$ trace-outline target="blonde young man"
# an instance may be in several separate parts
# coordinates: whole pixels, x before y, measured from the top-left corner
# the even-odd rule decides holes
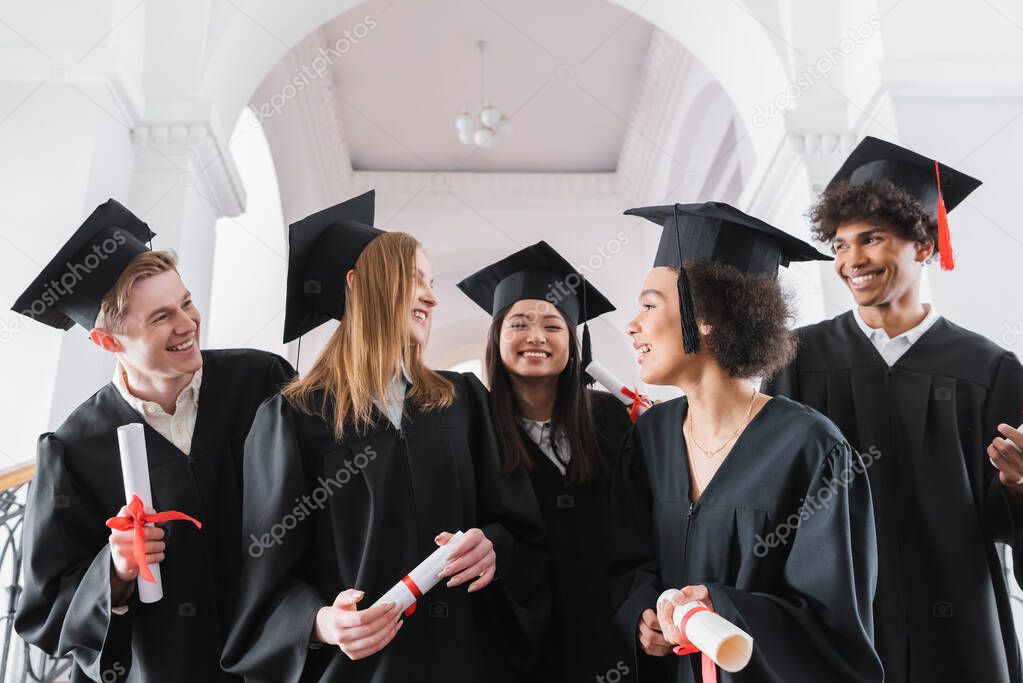
[[[13,310],[62,330],[81,325],[97,346],[118,358],[113,380],[77,408],[56,431],[40,436],[35,477],[29,492],[24,525],[24,586],[15,620],[16,631],[27,641],[52,654],[74,656],[73,681],[237,681],[219,668],[220,652],[237,596],[236,581],[241,566],[241,449],[257,407],[294,374],[288,363],[274,354],[247,349],[199,351],[201,317],[177,271],[173,252],[149,250],[144,244],[154,236],[146,224],[112,199],[97,208],[18,300]],[[115,429],[131,422],[144,422],[154,507],[159,511],[176,510],[202,521],[201,529],[185,522],[146,528],[146,562],[161,565],[164,598],[156,603],[140,604],[135,588],[139,567],[133,552],[134,532],[108,530],[106,519],[127,514]]]

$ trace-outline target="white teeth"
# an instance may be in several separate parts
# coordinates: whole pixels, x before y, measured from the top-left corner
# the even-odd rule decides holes
[[[413,311],[413,316],[416,320],[421,321],[426,321],[426,315],[424,312],[417,310]]]
[[[542,352],[536,352],[528,351],[522,353],[523,357],[546,359],[549,354]]]
[[[194,340],[189,340],[180,344],[175,346],[169,347],[169,350],[174,351],[180,351],[189,349],[193,346]]]
[[[651,345],[643,345],[639,347],[639,352],[642,354],[649,353],[652,349]]]
[[[851,277],[850,280],[853,284],[857,284],[857,285],[865,283],[873,279],[879,275],[877,272],[873,274]]]

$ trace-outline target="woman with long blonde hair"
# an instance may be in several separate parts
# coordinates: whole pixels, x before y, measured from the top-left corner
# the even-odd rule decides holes
[[[490,419],[486,391],[473,375],[429,370],[422,357],[437,302],[430,263],[421,245],[410,234],[373,229],[373,193],[368,193],[291,225],[285,339],[291,340],[332,317],[341,323],[307,374],[262,405],[246,444],[244,530],[247,555],[241,578],[241,602],[224,656],[224,667],[253,681],[316,681],[501,680],[510,677],[512,664],[501,644],[523,653],[544,617],[542,522],[525,473],[504,473]],[[441,572],[442,582],[420,600],[418,614],[401,613],[395,603],[373,603],[459,529],[465,533]]]

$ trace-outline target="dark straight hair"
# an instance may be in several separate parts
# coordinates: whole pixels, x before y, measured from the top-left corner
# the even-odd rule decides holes
[[[569,362],[558,378],[552,424],[553,431],[564,430],[571,450],[568,476],[571,483],[584,483],[607,476],[607,466],[599,450],[590,391],[583,386],[579,344],[575,326],[566,321],[569,337]],[[502,361],[500,351],[501,331],[509,306],[494,316],[488,334],[485,361],[486,372],[490,391],[493,424],[503,452],[505,473],[521,468],[532,470],[534,463],[524,439],[528,439],[516,421],[516,416],[521,413],[509,372]]]

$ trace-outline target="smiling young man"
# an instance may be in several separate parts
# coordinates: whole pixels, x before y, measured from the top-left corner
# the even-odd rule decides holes
[[[828,415],[858,451],[879,453],[868,471],[875,511],[879,567],[875,612],[876,645],[885,669],[885,680],[898,683],[943,680],[1020,681],[1021,663],[1006,584],[994,542],[1008,542],[1019,548],[1023,489],[999,475],[985,451],[1001,423],[1018,424],[1023,407],[1023,370],[1017,357],[989,340],[949,322],[919,296],[925,266],[937,257],[945,269],[953,266],[946,215],[981,182],[902,147],[867,137],[843,165],[811,213],[817,238],[834,246],[836,272],[853,294],[857,307],[839,317],[797,330],[800,342],[797,358],[767,384],[764,392],[792,397]],[[1023,558],[1016,559],[1017,579],[1023,574]]]
[[[16,631],[27,641],[54,655],[73,655],[72,680],[191,681],[237,681],[220,670],[218,657],[234,607],[241,554],[241,461],[243,444],[258,405],[292,376],[292,368],[279,356],[255,350],[199,351],[201,317],[177,271],[173,252],[149,250],[144,244],[154,236],[146,224],[112,199],[97,208],[19,299],[12,309],[58,329],[85,328],[95,344],[118,359],[113,380],[76,409],[55,432],[44,434],[39,441],[36,474],[29,491],[24,526],[24,585],[15,620]],[[158,511],[177,510],[202,521],[201,530],[188,523],[149,527],[145,533],[147,562],[161,564],[164,597],[156,603],[140,604],[134,589],[139,569],[133,554],[133,532],[107,530],[105,519],[126,513],[116,428],[132,422],[144,422],[153,502]]]

